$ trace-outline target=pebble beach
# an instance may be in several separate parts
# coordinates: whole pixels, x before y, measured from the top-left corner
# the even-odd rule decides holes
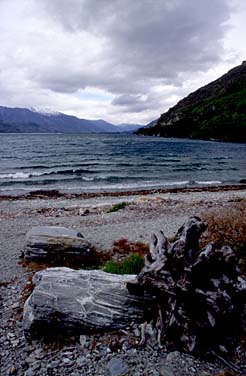
[[[214,375],[222,369],[229,369],[226,365],[215,359],[211,362],[195,359],[190,356],[174,352],[168,354],[155,348],[134,349],[130,347],[118,352],[111,351],[108,344],[109,339],[94,339],[99,345],[92,350],[91,345],[92,337],[88,336],[80,343],[70,344],[60,349],[54,349],[38,343],[27,344],[21,329],[21,296],[28,279],[33,274],[28,270],[19,264],[20,253],[24,245],[26,232],[33,226],[47,225],[62,226],[79,229],[85,238],[97,248],[107,251],[114,241],[122,238],[148,243],[151,233],[161,230],[168,236],[174,235],[180,226],[192,215],[202,216],[204,212],[214,209],[221,210],[235,202],[246,198],[246,186],[200,189],[187,189],[159,191],[123,192],[111,194],[78,195],[70,196],[65,194],[52,197],[41,196],[0,197],[0,250],[1,258],[0,281],[0,301],[1,323],[0,331],[1,363],[1,375],[23,375],[27,376],[38,375],[110,375],[114,376],[121,375]],[[126,201],[127,206],[123,209],[110,213],[112,206]]]

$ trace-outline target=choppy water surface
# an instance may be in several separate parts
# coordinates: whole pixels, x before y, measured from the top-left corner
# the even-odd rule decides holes
[[[177,186],[196,186],[216,184],[238,184],[241,180],[246,178],[246,144],[221,143],[201,141],[169,139],[118,134],[82,134],[78,135],[52,134],[0,134],[0,194],[15,194],[38,189],[56,189],[70,192],[116,190],[151,188],[161,188]]]

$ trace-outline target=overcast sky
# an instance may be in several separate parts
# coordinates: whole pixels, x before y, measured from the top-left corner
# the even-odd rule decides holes
[[[246,0],[0,0],[0,105],[12,107],[33,107],[37,109],[58,111],[84,118],[95,119],[102,118],[116,124],[123,122],[144,124],[156,118],[188,93],[218,77],[246,59]]]

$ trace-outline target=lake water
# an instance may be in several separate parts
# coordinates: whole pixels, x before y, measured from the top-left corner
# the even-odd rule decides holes
[[[0,194],[15,194],[40,189],[57,189],[61,191],[72,192],[143,189],[150,188],[158,188],[228,184],[239,184],[240,180],[246,179],[246,144],[221,143],[205,141],[156,138],[158,137],[142,137],[126,134],[71,134],[0,134]]]

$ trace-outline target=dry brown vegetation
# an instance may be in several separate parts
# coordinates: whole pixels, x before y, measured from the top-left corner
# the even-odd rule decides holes
[[[137,254],[143,256],[149,252],[149,245],[146,244],[139,241],[135,242],[132,242],[125,238],[121,238],[121,239],[114,241],[112,250],[113,254],[113,258],[118,258],[126,256],[133,253],[133,254]]]
[[[111,250],[107,252],[96,248],[92,248],[90,253],[88,253],[85,257],[84,254],[80,255],[67,255],[65,256],[59,252],[55,253],[44,261],[42,262],[38,259],[33,261],[25,260],[22,255],[19,263],[29,271],[32,272],[36,272],[47,268],[54,267],[68,267],[74,269],[95,269],[101,266],[105,262],[111,259],[112,254]]]
[[[208,229],[202,238],[201,245],[203,246],[210,242],[214,242],[219,248],[223,245],[227,244],[233,249],[237,256],[241,265],[242,270],[246,273],[246,199],[241,199],[236,202],[232,202],[227,206],[222,208],[216,209],[211,210],[202,214],[202,219],[206,221],[208,225]]]

